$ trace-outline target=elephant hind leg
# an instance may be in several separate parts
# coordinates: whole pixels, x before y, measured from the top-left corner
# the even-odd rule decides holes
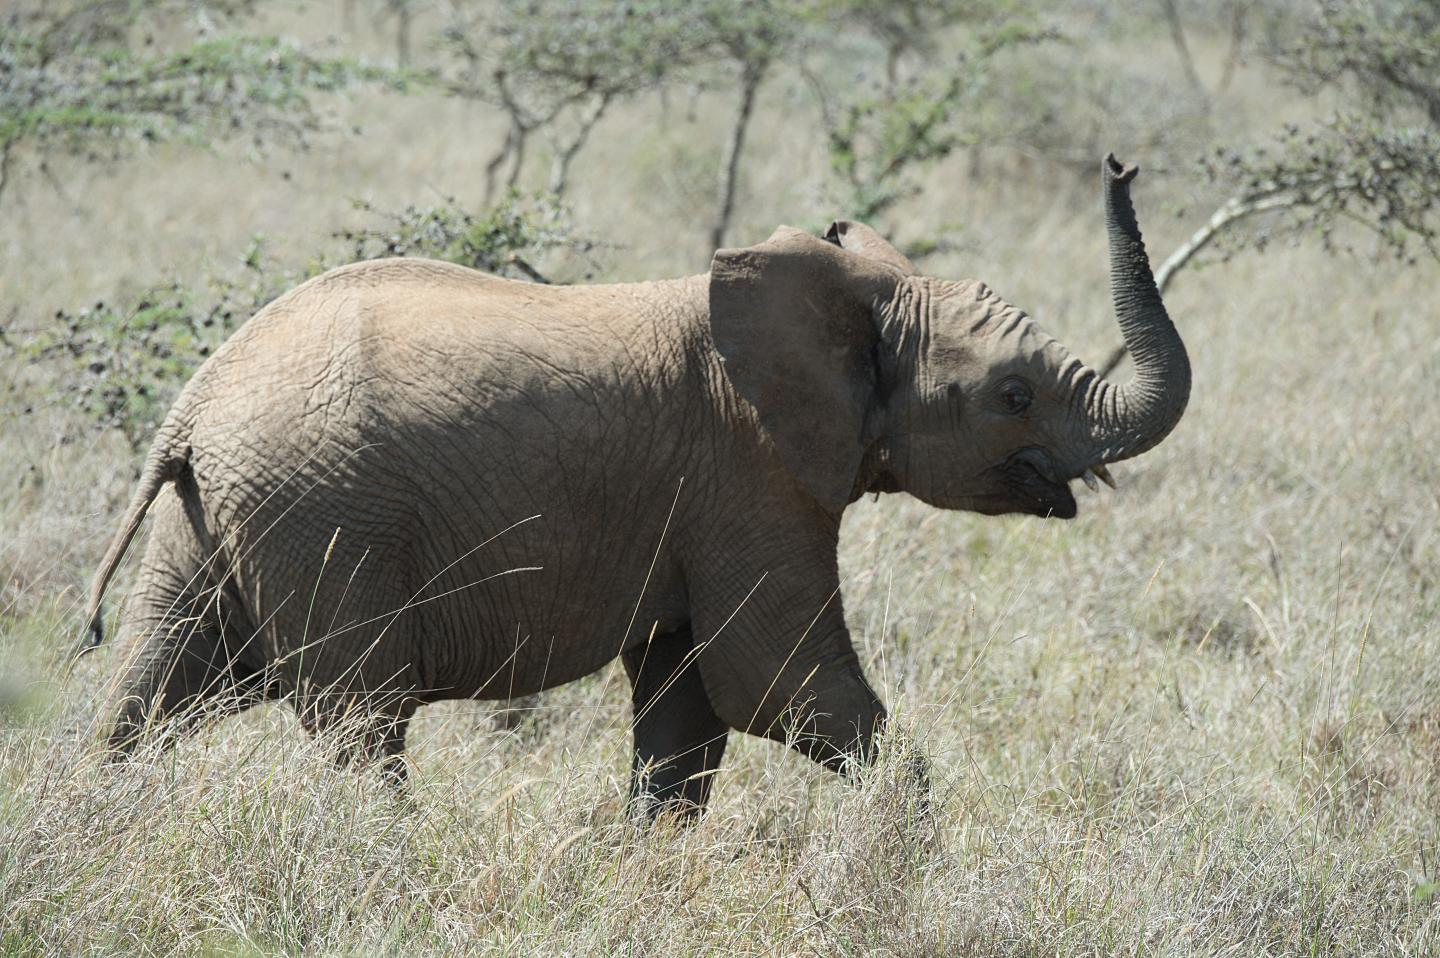
[[[724,755],[729,727],[715,714],[703,685],[689,628],[659,636],[622,654],[631,683],[634,712],[634,754],[631,789],[632,806],[652,819],[669,812],[690,820],[705,809],[714,775]]]
[[[328,753],[332,761],[340,768],[360,768],[377,767],[384,781],[402,791],[408,778],[408,764],[404,754],[408,724],[419,704],[417,700],[407,697],[330,693],[307,696],[296,703],[302,725]]]
[[[153,525],[123,638],[116,648],[118,662],[107,705],[110,726],[107,739],[109,761],[122,760],[147,740],[167,748],[205,720],[241,710],[273,695],[257,654],[246,646],[256,632],[236,595],[211,584],[205,553],[173,489],[165,488],[152,506]]]
[[[123,660],[112,697],[110,729],[106,741],[108,761],[127,759],[141,743],[152,742],[167,748],[205,721],[240,711],[268,697],[268,685],[262,672],[246,668],[234,659],[222,638],[222,631],[207,611],[207,604],[199,600],[165,612],[150,625],[135,632],[135,640],[122,649]]]

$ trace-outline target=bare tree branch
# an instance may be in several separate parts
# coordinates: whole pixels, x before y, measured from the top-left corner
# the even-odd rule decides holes
[[[485,174],[484,201],[487,205],[494,201],[495,194],[500,171],[516,146],[516,139],[523,134],[517,132],[517,123],[513,114],[508,125],[505,138],[496,152],[486,164],[484,170]]]
[[[534,281],[541,284],[549,285],[553,282],[539,271],[525,259],[517,254],[512,252],[506,256],[506,262],[513,266],[519,271]]]
[[[592,130],[605,113],[613,98],[612,93],[606,92],[590,102],[589,108],[579,119],[577,129],[567,142],[557,148],[553,160],[547,190],[556,197],[563,196],[568,186],[569,172],[572,162],[586,143]]]

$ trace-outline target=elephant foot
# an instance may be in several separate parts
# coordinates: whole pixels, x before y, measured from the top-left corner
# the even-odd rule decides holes
[[[188,605],[174,604],[175,612],[167,611],[160,623],[120,649],[123,663],[112,696],[110,728],[105,740],[103,761],[108,765],[125,762],[144,744],[167,749],[204,722],[239,712],[269,697],[272,690],[263,672],[246,671],[226,649],[217,626],[204,614],[203,601]]]

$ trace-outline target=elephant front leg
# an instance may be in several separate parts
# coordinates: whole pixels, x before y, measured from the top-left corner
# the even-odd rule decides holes
[[[777,531],[759,541],[741,540],[744,547],[690,577],[695,635],[701,646],[698,661],[704,687],[715,712],[732,728],[791,745],[815,761],[846,775],[874,761],[876,736],[885,724],[886,711],[863,673],[845,624],[834,557],[835,539],[797,535],[788,543]]]
[[[654,636],[650,642],[625,652],[622,657],[631,682],[634,713],[634,756],[631,787],[632,807],[652,819],[669,812],[689,821],[700,813],[707,802],[713,778],[724,753],[728,728],[711,707],[700,674],[691,632],[688,628]]]

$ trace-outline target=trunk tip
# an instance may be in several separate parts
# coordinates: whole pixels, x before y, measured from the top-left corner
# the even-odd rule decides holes
[[[1112,152],[1107,154],[1104,160],[1104,170],[1108,179],[1120,184],[1127,184],[1134,179],[1138,172],[1138,167],[1134,165],[1123,165]]]

